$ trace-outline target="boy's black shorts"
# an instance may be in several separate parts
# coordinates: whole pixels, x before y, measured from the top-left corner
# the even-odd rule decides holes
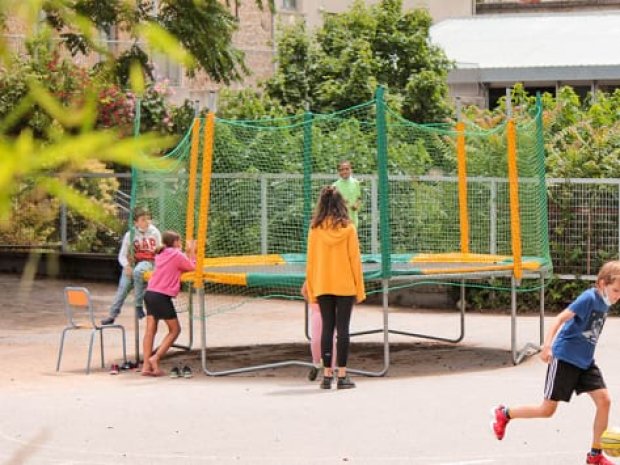
[[[548,367],[545,385],[544,398],[548,400],[569,402],[574,391],[578,394],[585,392],[589,392],[606,387],[601,371],[594,362],[586,371],[576,366],[553,357]]]
[[[167,295],[158,292],[147,290],[144,296],[144,301],[146,305],[147,315],[151,315],[157,320],[165,320],[176,319],[177,315],[171,297]]]

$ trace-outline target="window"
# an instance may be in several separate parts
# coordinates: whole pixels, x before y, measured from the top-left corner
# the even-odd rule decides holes
[[[284,10],[297,10],[297,0],[283,0],[283,4],[282,5]]]

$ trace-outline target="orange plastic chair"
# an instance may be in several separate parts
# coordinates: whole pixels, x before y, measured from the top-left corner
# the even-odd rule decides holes
[[[61,361],[64,347],[65,336],[69,330],[84,329],[76,323],[76,319],[81,315],[83,320],[85,316],[88,323],[84,328],[90,328],[91,332],[86,370],[86,374],[90,373],[91,358],[95,334],[99,333],[101,346],[101,367],[105,368],[104,353],[104,346],[103,331],[109,329],[116,329],[121,331],[122,335],[123,358],[125,363],[127,361],[126,352],[126,345],[125,330],[123,326],[118,324],[108,325],[103,326],[96,323],[91,297],[87,288],[81,287],[66,287],[64,290],[65,310],[67,319],[67,326],[63,329],[60,342],[56,371],[60,370]]]

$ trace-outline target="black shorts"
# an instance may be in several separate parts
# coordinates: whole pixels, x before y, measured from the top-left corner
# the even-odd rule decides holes
[[[579,395],[584,392],[589,392],[600,389],[605,389],[606,385],[601,372],[597,365],[594,363],[587,369],[582,369],[576,366],[553,357],[548,366],[545,387],[544,398],[548,400],[569,402],[574,391]]]
[[[144,301],[146,305],[147,315],[153,316],[157,320],[169,320],[178,318],[172,301],[172,297],[155,291],[147,290],[144,295]]]

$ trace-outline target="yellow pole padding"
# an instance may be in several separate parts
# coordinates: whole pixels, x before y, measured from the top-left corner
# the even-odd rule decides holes
[[[522,263],[522,249],[520,219],[518,179],[517,152],[516,125],[512,119],[507,122],[507,145],[508,167],[511,228],[511,240],[514,269],[513,273],[516,280],[520,280],[523,274]]]
[[[214,147],[215,115],[210,111],[207,116],[204,132],[203,151],[202,179],[200,193],[200,204],[198,224],[196,266],[196,270],[194,282],[194,288],[199,289],[203,286],[203,271],[207,238],[207,229],[211,181],[213,151]]]
[[[458,174],[459,215],[460,217],[461,246],[461,253],[469,253],[469,223],[468,214],[467,191],[467,172],[466,159],[465,136],[465,126],[463,122],[456,123],[457,139],[457,152]]]
[[[186,240],[194,240],[195,213],[194,215],[195,206],[196,186],[199,147],[200,125],[200,118],[195,118],[193,123],[191,148],[190,157],[189,183],[188,190],[188,194],[186,214],[186,229],[185,236]]]

